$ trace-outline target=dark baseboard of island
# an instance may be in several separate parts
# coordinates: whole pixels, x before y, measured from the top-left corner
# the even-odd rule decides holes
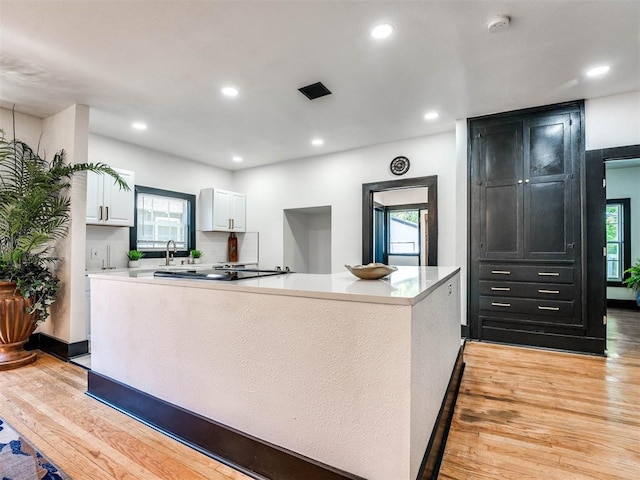
[[[31,335],[28,342],[25,346],[25,350],[30,350],[39,349],[65,361],[67,361],[71,358],[89,353],[89,344],[88,340],[72,343],[68,343],[53,337],[47,335],[39,332]]]
[[[88,395],[172,437],[181,442],[254,478],[277,480],[365,480],[361,477],[345,472],[247,434],[169,403],[92,371],[88,371]],[[416,480],[436,480],[442,458],[464,368],[463,351],[461,347],[433,430]]]
[[[463,359],[464,344],[460,349],[454,367],[442,404],[423,459],[417,480],[436,480],[438,475],[445,448],[449,430],[451,423],[465,365]]]
[[[88,371],[88,395],[148,425],[193,448],[254,478],[280,480],[365,480],[360,477],[334,468],[257,438],[157,398],[92,371]]]

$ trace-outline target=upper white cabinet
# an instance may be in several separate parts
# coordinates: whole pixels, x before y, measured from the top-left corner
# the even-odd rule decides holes
[[[245,194],[214,188],[201,189],[199,197],[199,205],[198,205],[200,229],[203,231],[215,231],[244,232],[246,229],[246,198]]]
[[[134,172],[114,168],[130,187],[129,191],[121,190],[111,176],[87,172],[87,198],[86,223],[94,225],[125,226],[134,226]]]

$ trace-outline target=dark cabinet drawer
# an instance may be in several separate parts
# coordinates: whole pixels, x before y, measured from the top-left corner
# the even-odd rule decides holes
[[[573,283],[573,267],[557,266],[534,265],[498,264],[483,264],[480,266],[479,279],[484,280],[511,281],[533,282],[542,283]]]
[[[554,301],[538,299],[531,299],[502,297],[480,296],[480,307],[481,311],[486,311],[508,313],[528,314],[550,316],[560,316],[569,317],[574,315],[574,303],[571,301]]]
[[[488,280],[483,280],[479,282],[480,287],[479,290],[480,295],[511,297],[522,297],[535,299],[554,300],[573,300],[573,284],[533,283],[503,282]]]

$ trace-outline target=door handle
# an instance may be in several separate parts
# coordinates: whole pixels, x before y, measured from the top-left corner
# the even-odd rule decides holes
[[[109,207],[107,207],[109,206],[105,207],[106,211],[106,219],[104,220],[108,221],[109,219]]]
[[[102,220],[103,218],[103,208],[101,205],[99,208],[100,215],[99,216],[99,220]]]

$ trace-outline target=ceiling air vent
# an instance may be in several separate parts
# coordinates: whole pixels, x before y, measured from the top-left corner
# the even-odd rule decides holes
[[[315,83],[298,89],[301,93],[305,95],[308,99],[312,100],[326,95],[330,95],[332,92],[324,85],[320,82]]]

